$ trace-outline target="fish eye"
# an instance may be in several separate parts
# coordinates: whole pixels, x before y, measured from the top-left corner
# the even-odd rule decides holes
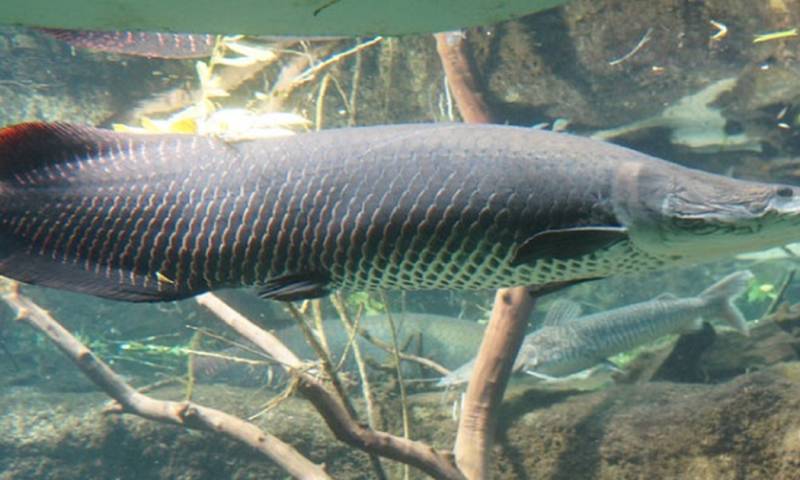
[[[791,198],[793,195],[793,189],[790,187],[779,187],[776,191],[776,195],[783,198]]]

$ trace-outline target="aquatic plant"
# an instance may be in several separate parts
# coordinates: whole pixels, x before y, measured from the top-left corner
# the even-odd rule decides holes
[[[777,298],[776,288],[774,284],[759,281],[757,278],[753,278],[749,283],[746,295],[746,299],[748,303],[758,303],[773,300]]]

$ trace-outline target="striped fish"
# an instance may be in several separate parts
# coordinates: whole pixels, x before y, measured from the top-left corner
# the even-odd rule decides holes
[[[335,289],[435,289],[468,290],[590,279],[706,260],[738,252],[786,243],[800,232],[800,191],[794,187],[747,182],[680,167],[625,148],[585,138],[515,127],[479,125],[397,125],[333,130],[231,144],[211,137],[176,135],[136,135],[68,125],[32,123],[0,129],[0,274],[25,282],[128,301],[165,301],[225,287],[257,286],[266,298],[286,300],[316,297]]]
[[[111,31],[90,31],[40,28],[39,31],[73,46],[98,51],[153,58],[176,59],[185,59],[209,57],[212,53],[216,42],[216,35],[157,32]]]

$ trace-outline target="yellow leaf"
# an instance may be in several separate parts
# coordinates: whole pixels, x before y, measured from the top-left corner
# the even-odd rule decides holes
[[[161,133],[163,132],[163,129],[155,122],[151,119],[147,117],[142,117],[140,121],[143,128],[148,132]]]
[[[169,128],[169,132],[173,133],[192,134],[197,133],[198,129],[197,122],[192,118],[182,118],[177,120],[170,123]]]

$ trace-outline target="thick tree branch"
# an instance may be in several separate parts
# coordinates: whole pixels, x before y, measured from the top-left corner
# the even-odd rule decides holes
[[[462,32],[442,32],[434,35],[438,52],[449,86],[458,109],[465,123],[491,123],[492,119],[489,109],[485,101],[466,52],[466,41]]]
[[[534,299],[525,287],[497,290],[491,316],[482,340],[465,396],[463,401],[455,447],[456,461],[460,469],[469,480],[489,478],[490,455],[496,428],[498,412],[514,361],[523,339],[527,321],[534,306]]]

